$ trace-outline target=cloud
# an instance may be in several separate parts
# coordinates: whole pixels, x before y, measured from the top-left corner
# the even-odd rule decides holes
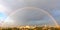
[[[47,16],[47,14],[44,13],[45,13],[39,10],[39,9],[31,9],[32,8],[28,9],[27,8],[22,10],[22,11],[19,11],[17,12],[15,14],[10,17],[15,20],[16,24],[20,24],[20,25],[26,25],[26,24],[30,24],[31,25],[31,24],[39,24],[40,23],[41,24],[41,23],[45,23],[45,22],[43,22],[43,21],[46,21],[46,24],[50,19],[49,16]],[[38,21],[41,21],[38,23]],[[41,22],[42,21],[42,22]]]
[[[5,0],[3,1],[10,5],[7,6],[9,6],[13,9],[18,9],[22,7],[31,6],[37,7],[45,9],[51,9],[59,7],[59,2],[60,0]]]
[[[2,1],[2,4],[6,5],[8,7],[12,9],[12,11],[18,10],[16,10],[21,8],[29,6],[28,7],[31,6],[31,7],[37,7],[45,10],[52,14],[51,15],[53,15],[53,16],[58,16],[60,12],[60,0],[4,0]],[[17,21],[18,24],[22,21],[24,25],[24,23],[27,23],[27,21],[29,22],[30,21],[31,22],[32,21],[33,24],[33,21],[39,20],[38,21],[36,23],[38,23],[38,21],[42,21],[44,19],[43,17],[45,17],[46,16],[46,18],[48,17],[46,16],[47,15],[41,12],[40,12],[38,10],[34,11],[34,9],[31,9],[29,10],[29,9],[26,9],[26,11],[23,10],[23,11],[20,11],[16,13],[17,13],[10,17]],[[59,9],[59,10],[57,10],[55,11],[55,9]],[[47,19],[45,19],[47,21]],[[4,2],[4,3],[3,2]],[[54,10],[53,9],[54,9]],[[35,22],[34,23],[35,23]],[[41,22],[40,23],[41,23]]]

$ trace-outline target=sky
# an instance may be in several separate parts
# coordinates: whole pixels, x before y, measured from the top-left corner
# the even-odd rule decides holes
[[[41,11],[41,9],[47,11],[49,13],[53,16],[54,19],[56,19],[57,23],[60,24],[59,20],[60,21],[60,0],[0,0],[0,19],[1,19],[1,16],[4,17],[4,18],[2,18],[2,19],[4,19],[3,21],[4,21],[4,23],[2,23],[2,26],[5,23],[6,24],[10,25],[9,23],[13,23],[13,25],[28,25],[29,24],[29,25],[42,25],[42,24],[50,24],[51,25],[52,24],[52,25],[56,25],[53,23],[52,19],[45,13]],[[26,8],[19,11],[18,10],[25,7],[36,7],[36,8],[40,8],[40,9],[32,9],[32,8]],[[13,15],[9,16],[12,12],[14,12],[14,11],[18,11],[18,12],[15,12]],[[6,19],[4,19],[5,18],[8,17],[8,19],[6,20]],[[3,14],[4,16],[2,16]],[[7,23],[5,23],[6,21]],[[13,19],[11,20],[11,19]],[[9,22],[9,21],[11,21]],[[9,17],[8,17],[9,16]],[[8,22],[7,21],[8,21]],[[12,24],[11,25],[12,25]]]

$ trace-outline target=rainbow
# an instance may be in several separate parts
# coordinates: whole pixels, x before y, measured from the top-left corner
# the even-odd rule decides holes
[[[57,27],[59,27],[58,23],[56,21],[52,15],[46,11],[42,9],[34,7],[23,7],[25,8],[21,8],[15,11],[10,13],[10,15],[4,20],[9,19],[7,18],[15,14],[16,12],[21,11],[24,9],[38,9],[48,15],[52,20],[56,26]]]

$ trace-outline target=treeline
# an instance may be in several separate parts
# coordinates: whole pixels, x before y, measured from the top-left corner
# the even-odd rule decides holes
[[[32,29],[33,28],[19,28],[13,27],[15,28],[0,28],[0,30],[60,30],[60,28],[56,28],[52,27],[48,28],[49,27],[43,28],[45,27],[36,27]]]

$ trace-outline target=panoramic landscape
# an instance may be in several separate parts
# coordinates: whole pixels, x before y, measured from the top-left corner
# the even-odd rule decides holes
[[[60,30],[60,0],[0,0],[0,30]]]

